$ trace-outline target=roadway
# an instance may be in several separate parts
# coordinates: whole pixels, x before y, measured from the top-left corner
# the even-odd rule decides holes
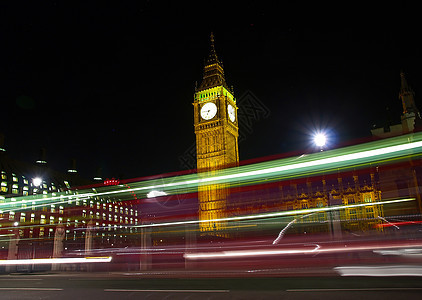
[[[272,277],[214,277],[210,278],[200,277],[191,278],[174,276],[165,272],[147,273],[68,273],[18,274],[0,275],[0,299],[102,299],[216,299],[220,300],[229,299],[346,299],[383,299],[406,298],[406,300],[422,298],[422,282],[421,277],[343,277],[331,275],[318,276]]]

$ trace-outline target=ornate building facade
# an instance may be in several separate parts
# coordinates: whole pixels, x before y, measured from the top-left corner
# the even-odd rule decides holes
[[[3,238],[0,242],[0,259],[24,259],[54,257],[62,257],[73,251],[80,251],[84,249],[89,253],[92,249],[108,247],[120,247],[139,244],[139,239],[136,235],[138,229],[134,227],[139,224],[141,219],[138,201],[135,195],[128,198],[100,196],[85,197],[81,199],[68,197],[64,200],[48,201],[48,198],[57,195],[78,195],[77,187],[89,184],[94,195],[96,187],[121,184],[116,180],[108,180],[95,184],[78,176],[74,163],[67,172],[61,172],[51,169],[43,156],[39,157],[35,164],[14,160],[7,155],[4,145],[1,145],[0,158],[0,235],[9,238]],[[30,266],[25,266],[20,269],[24,271]]]
[[[193,104],[194,108],[194,125],[196,137],[197,169],[208,176],[216,173],[223,168],[237,166],[239,161],[238,146],[238,130],[237,109],[236,100],[233,94],[233,90],[229,88],[226,82],[224,74],[223,64],[218,58],[215,50],[213,34],[211,32],[211,50],[205,64],[203,78],[200,86],[195,89],[194,100]],[[198,190],[200,230],[202,234],[219,235],[225,235],[221,233],[226,226],[224,222],[212,221],[226,217],[227,188],[223,184],[215,185],[208,185],[201,185]]]

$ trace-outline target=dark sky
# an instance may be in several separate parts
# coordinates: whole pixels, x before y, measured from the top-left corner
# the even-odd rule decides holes
[[[330,133],[330,147],[369,136],[372,124],[383,125],[387,118],[399,123],[402,106],[398,97],[401,68],[405,71],[409,83],[415,91],[417,104],[422,107],[417,94],[422,90],[421,78],[421,35],[418,29],[417,8],[405,2],[379,6],[356,2],[342,2],[338,6],[308,5],[304,1],[294,5],[283,2],[247,1],[238,2],[88,1],[2,1],[0,5],[0,90],[1,116],[0,131],[6,135],[5,146],[10,157],[31,162],[35,161],[41,146],[46,148],[48,161],[51,167],[65,171],[71,158],[76,158],[79,174],[91,178],[98,167],[102,168],[104,177],[136,177],[183,170],[181,159],[195,142],[192,105],[195,82],[202,79],[203,63],[209,52],[209,35],[213,30],[217,53],[224,63],[226,79],[238,98],[246,91],[251,91],[270,114],[253,119],[239,146],[241,160],[294,151],[307,151],[310,131],[325,127]]]

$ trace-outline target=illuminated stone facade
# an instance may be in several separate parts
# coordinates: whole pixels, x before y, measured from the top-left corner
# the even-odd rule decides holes
[[[197,168],[199,173],[215,174],[221,169],[238,165],[239,158],[238,151],[238,125],[236,100],[231,89],[229,89],[225,80],[223,66],[216,54],[213,35],[211,33],[211,49],[210,54],[205,64],[202,83],[196,88],[193,102],[194,110],[194,123],[196,138]],[[227,190],[225,186],[221,185],[206,185],[200,186],[198,190],[199,206],[199,221],[210,220],[209,222],[200,222],[200,230],[202,234],[224,236],[225,222],[212,221],[227,216],[226,208]]]

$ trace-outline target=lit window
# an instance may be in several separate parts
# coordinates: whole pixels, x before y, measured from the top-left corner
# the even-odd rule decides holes
[[[64,213],[64,207],[63,206],[59,206],[59,213],[62,214]]]
[[[25,213],[21,213],[20,216],[20,222],[23,222],[23,224],[26,220],[26,214]]]
[[[12,187],[12,193],[14,194],[18,194],[19,192],[19,188],[18,184],[13,184]]]
[[[40,218],[40,224],[46,224],[45,215],[41,215]]]
[[[9,220],[14,220],[15,216],[15,212],[11,211],[10,213],[9,211]]]
[[[1,192],[8,192],[7,182],[2,181],[0,185],[1,185]]]
[[[50,216],[50,224],[54,224],[54,216]]]
[[[35,222],[35,214],[33,213],[31,213],[31,217],[30,222],[33,223]]]
[[[55,213],[55,205],[51,205],[51,213]]]

